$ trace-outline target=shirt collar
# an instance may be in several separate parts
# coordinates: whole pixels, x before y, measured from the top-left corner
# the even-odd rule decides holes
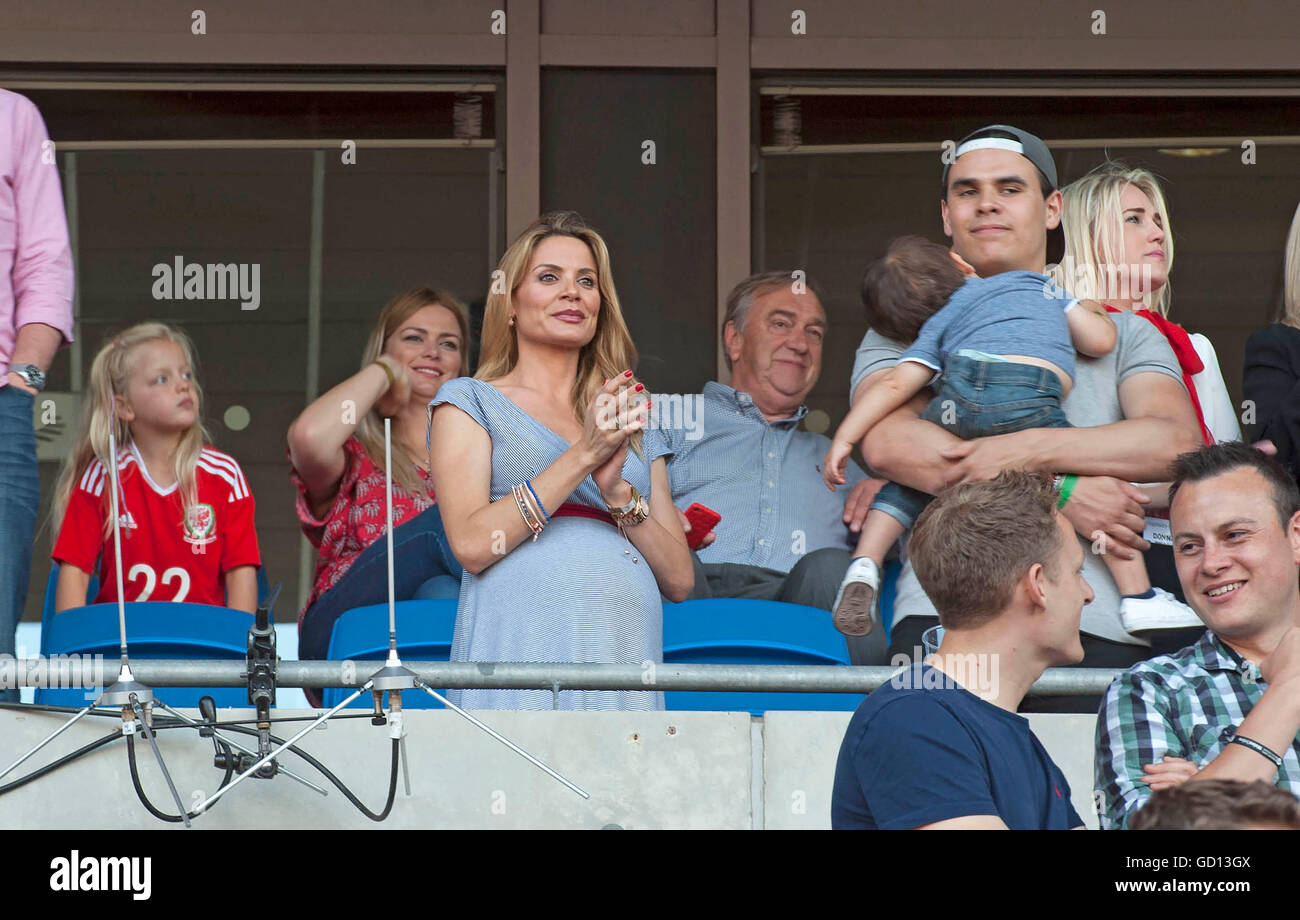
[[[132,439],[127,450],[121,452],[119,462],[119,469],[123,465],[126,457],[132,458],[149,487],[157,494],[165,497],[178,489],[179,480],[166,489],[160,488],[153,480],[135,442]],[[120,487],[120,473],[119,475],[119,489]]]
[[[1207,630],[1204,636],[1191,646],[1192,659],[1207,671],[1227,671],[1239,673],[1246,681],[1255,682],[1260,679],[1258,666],[1242,657],[1228,645],[1224,643],[1211,631]]]
[[[703,396],[734,408],[742,414],[758,418],[768,424],[779,425],[796,424],[806,416],[808,410],[806,405],[801,405],[793,415],[787,418],[768,423],[762,413],[755,405],[751,396],[717,381],[709,381],[704,385]]]

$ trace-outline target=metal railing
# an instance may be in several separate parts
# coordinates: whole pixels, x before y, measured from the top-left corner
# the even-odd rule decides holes
[[[887,666],[665,664],[648,662],[642,665],[535,663],[402,662],[428,684],[442,689],[622,690],[869,693],[905,669]],[[132,659],[131,668],[137,680],[155,687],[209,686],[236,687],[246,685],[246,664],[241,660]],[[16,686],[103,687],[117,674],[117,658],[65,656],[14,660]],[[356,688],[385,663],[381,661],[290,661],[278,662],[277,686],[301,688]],[[1028,692],[1035,695],[1050,696],[1103,693],[1119,671],[1110,669],[1054,668],[1046,671]]]

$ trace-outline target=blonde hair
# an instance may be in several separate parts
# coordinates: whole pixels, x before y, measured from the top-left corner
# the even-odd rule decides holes
[[[1131,185],[1143,192],[1151,201],[1157,215],[1162,218],[1165,235],[1165,269],[1171,272],[1174,255],[1174,246],[1166,200],[1156,176],[1145,168],[1131,166],[1121,161],[1108,160],[1062,190],[1064,202],[1062,218],[1065,240],[1065,256],[1053,279],[1073,295],[1082,299],[1106,300],[1104,266],[1111,266],[1113,271],[1124,263],[1124,216],[1120,200],[1123,190]],[[1156,293],[1146,292],[1149,309],[1163,317],[1167,317],[1171,298],[1169,278]]]
[[[1297,206],[1287,239],[1284,261],[1283,296],[1283,323],[1300,329],[1300,206]]]
[[[183,433],[174,453],[174,469],[184,514],[197,502],[196,467],[200,452],[211,440],[202,423],[202,391],[197,381],[197,362],[194,347],[188,336],[177,328],[159,322],[146,322],[131,327],[113,337],[100,348],[91,365],[87,388],[83,395],[82,418],[74,448],[64,461],[56,487],[51,519],[56,531],[60,527],[75,485],[95,459],[110,470],[109,434],[111,429],[119,450],[133,443],[129,424],[117,414],[113,398],[125,395],[133,366],[132,355],[137,346],[156,341],[172,342],[180,348],[192,374],[191,384],[196,414],[196,422]],[[104,538],[112,532],[111,513],[105,513]],[[110,490],[105,489],[103,496],[104,508],[111,508]]]
[[[455,316],[461,337],[461,364],[458,376],[462,374],[469,359],[469,321],[466,306],[448,291],[426,287],[418,287],[398,293],[382,309],[373,327],[362,356],[361,365],[363,369],[375,361],[383,351],[386,343],[416,312],[427,306],[443,306]],[[384,446],[383,419],[377,408],[373,408],[361,419],[354,434],[374,464],[382,469],[384,463]],[[405,451],[399,450],[392,453],[393,482],[409,493],[416,496],[427,492],[429,485],[421,478],[417,467]]]
[[[612,277],[609,254],[604,239],[574,211],[556,211],[544,215],[527,227],[505,252],[497,267],[505,284],[494,284],[486,300],[479,365],[476,378],[487,382],[508,375],[518,363],[518,344],[515,327],[509,324],[513,296],[527,273],[537,246],[545,239],[556,236],[566,236],[581,240],[589,248],[596,264],[598,288],[601,300],[595,333],[590,341],[580,349],[577,371],[571,393],[571,406],[577,419],[583,419],[592,400],[605,381],[636,366],[637,352],[622,314]],[[640,451],[640,432],[631,438],[634,449]]]

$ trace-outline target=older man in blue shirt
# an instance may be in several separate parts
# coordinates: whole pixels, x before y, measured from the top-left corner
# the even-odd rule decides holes
[[[732,374],[731,387],[711,380],[702,393],[702,416],[696,430],[667,429],[673,453],[667,464],[674,502],[682,509],[697,501],[722,515],[713,538],[696,553],[696,585],[692,597],[737,597],[778,600],[830,610],[857,539],[849,524],[860,526],[874,483],[851,461],[846,472],[847,483],[832,493],[824,486],[820,470],[830,439],[798,427],[808,408],[802,403],[818,379],[827,324],[824,310],[812,284],[791,272],[777,271],[750,276],[729,293],[723,330],[725,357]],[[885,663],[883,629],[849,641],[851,657],[855,664]]]

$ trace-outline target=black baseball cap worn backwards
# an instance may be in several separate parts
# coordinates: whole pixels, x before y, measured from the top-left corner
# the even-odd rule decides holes
[[[1002,149],[1022,155],[1031,162],[1047,181],[1051,190],[1059,189],[1058,176],[1054,160],[1048,146],[1038,136],[1013,126],[997,124],[983,127],[969,134],[957,144],[952,159],[956,159],[965,153],[980,149]],[[1047,233],[1047,257],[1050,262],[1059,262],[1064,253],[1064,229],[1059,225]],[[942,178],[943,185],[941,197],[946,201],[950,163],[944,163]]]

